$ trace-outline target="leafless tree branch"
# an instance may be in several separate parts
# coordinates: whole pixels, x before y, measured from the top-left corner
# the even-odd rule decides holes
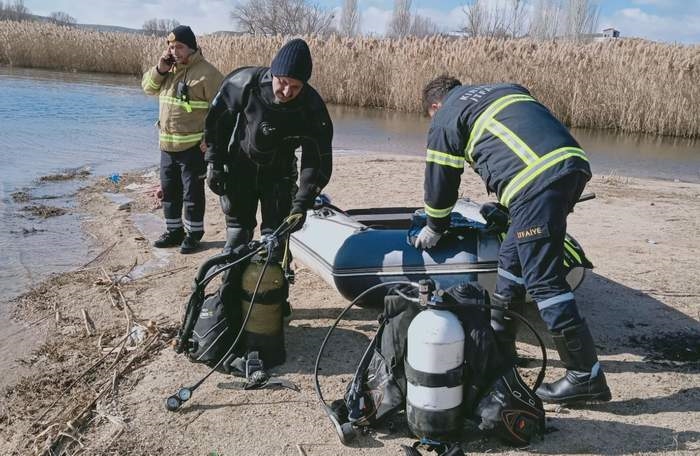
[[[231,12],[230,17],[240,31],[256,35],[290,35],[327,34],[331,32],[334,17],[333,13],[317,5],[310,3],[306,0],[248,0],[236,5]]]

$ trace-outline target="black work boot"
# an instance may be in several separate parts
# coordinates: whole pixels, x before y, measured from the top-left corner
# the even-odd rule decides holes
[[[535,393],[545,402],[556,403],[567,403],[593,401],[611,401],[611,393],[599,363],[592,337],[586,322],[580,324],[563,330],[560,334],[551,333],[562,362],[567,370],[565,376],[555,382],[542,384]]]
[[[232,252],[235,248],[248,242],[252,239],[251,231],[244,228],[230,228],[230,227],[226,229],[226,233],[227,237],[225,245],[222,252],[228,254]]]
[[[180,254],[188,254],[196,252],[200,247],[200,240],[203,234],[202,232],[197,233],[187,232],[181,244],[180,249]]]
[[[508,316],[503,310],[496,308],[491,308],[491,326],[495,332],[496,338],[501,353],[509,362],[518,363],[516,344],[518,325],[519,321],[514,317]],[[507,297],[498,293],[493,293],[491,299],[491,305],[522,314],[524,307],[524,300],[522,299]]]
[[[179,228],[175,230],[169,230],[162,234],[153,244],[154,247],[159,248],[175,247],[181,244],[185,236],[184,228]]]

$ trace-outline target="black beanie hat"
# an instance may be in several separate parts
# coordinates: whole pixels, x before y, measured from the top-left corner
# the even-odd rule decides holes
[[[167,37],[168,43],[175,41],[181,42],[186,45],[193,50],[197,50],[197,44],[195,36],[193,32],[189,26],[179,25],[172,30]]]
[[[312,61],[310,51],[306,42],[302,39],[297,38],[286,43],[278,52],[272,61],[271,66],[271,72],[273,76],[289,77],[300,80],[305,83],[309,80],[312,72]]]

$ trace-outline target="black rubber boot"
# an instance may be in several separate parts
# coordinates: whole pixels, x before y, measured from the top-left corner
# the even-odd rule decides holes
[[[513,317],[507,316],[503,310],[491,308],[491,326],[495,333],[499,348],[503,356],[513,363],[517,363],[518,360],[516,346],[516,342],[518,326],[518,320]],[[515,298],[510,298],[494,292],[490,300],[492,305],[522,314],[524,307],[524,300]]]
[[[586,322],[580,324],[563,330],[560,334],[552,333],[553,340],[562,361],[567,370],[566,375],[562,378],[552,383],[545,383],[538,388],[536,393],[544,402],[555,403],[568,403],[594,401],[611,401],[611,393],[599,363],[592,337]]]
[[[227,236],[226,243],[223,249],[222,253],[229,253],[238,246],[242,245],[251,241],[252,237],[251,231],[243,228],[227,228],[226,230]]]
[[[188,254],[196,252],[200,249],[200,240],[202,236],[201,233],[195,234],[187,232],[181,244],[180,249],[180,254]]]
[[[153,244],[154,247],[159,248],[175,247],[181,244],[185,236],[184,228],[180,228],[175,230],[169,230],[163,233]]]

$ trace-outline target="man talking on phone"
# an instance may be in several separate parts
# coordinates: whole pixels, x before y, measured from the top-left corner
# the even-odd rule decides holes
[[[182,254],[188,254],[198,250],[200,241],[204,233],[204,223],[205,201],[203,176],[206,172],[203,154],[206,150],[203,141],[204,121],[211,101],[216,94],[223,77],[217,69],[204,59],[193,32],[189,26],[179,25],[168,34],[166,47],[155,66],[145,73],[142,80],[142,87],[146,94],[159,96],[159,115],[160,177],[162,192],[162,202],[167,230],[153,243],[156,248],[179,247]]]

